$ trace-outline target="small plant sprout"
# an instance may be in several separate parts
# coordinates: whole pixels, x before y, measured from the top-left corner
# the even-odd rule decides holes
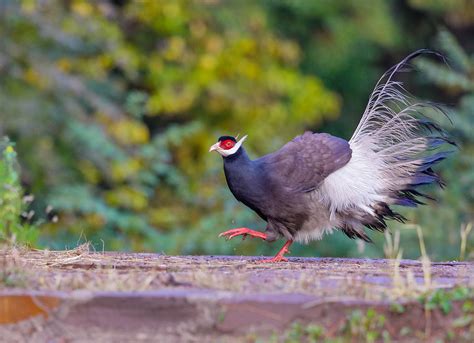
[[[472,222],[467,223],[469,224],[465,224],[461,225],[461,227],[460,234],[461,238],[460,257],[459,258],[462,262],[465,258],[467,245],[468,237],[472,229]]]
[[[385,257],[389,259],[396,259],[400,252],[401,252],[400,245],[400,231],[398,230],[394,232],[393,238],[391,233],[387,230],[386,232],[385,230],[385,241],[383,249],[384,251]]]
[[[426,251],[426,248],[424,243],[423,234],[421,227],[417,225],[416,229],[418,236],[420,246],[421,256],[420,258],[422,265],[424,277],[424,281],[426,290],[428,290],[432,288],[431,266],[431,262],[428,255]]]
[[[427,253],[422,230],[420,226],[416,225],[411,225],[408,229],[416,230],[419,242],[421,256],[420,259],[423,275],[423,284],[417,282],[414,271],[409,269],[402,275],[400,267],[402,256],[402,249],[400,249],[400,231],[396,232],[393,239],[391,235],[386,233],[386,241],[384,247],[385,257],[394,259],[393,264],[393,289],[391,294],[396,298],[407,296],[419,295],[428,292],[436,287],[432,280],[432,268],[431,261]]]

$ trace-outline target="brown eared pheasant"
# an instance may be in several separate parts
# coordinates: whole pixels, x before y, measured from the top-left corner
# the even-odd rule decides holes
[[[284,255],[294,241],[304,243],[322,238],[325,233],[341,229],[349,238],[357,238],[370,242],[364,228],[383,231],[387,228],[386,219],[392,219],[402,222],[406,219],[392,209],[394,205],[415,207],[423,203],[418,199],[431,197],[418,191],[420,186],[434,183],[443,186],[440,176],[431,168],[437,163],[445,159],[451,151],[442,150],[444,146],[455,145],[441,126],[424,114],[431,112],[445,113],[441,107],[433,103],[417,101],[406,92],[401,82],[393,80],[394,76],[408,67],[411,60],[423,53],[438,54],[427,50],[420,50],[411,54],[384,74],[375,87],[361,120],[349,141],[324,133],[305,132],[274,152],[254,160],[250,159],[242,145],[247,135],[238,140],[231,136],[223,136],[209,149],[223,156],[225,176],[229,187],[235,198],[256,212],[267,224],[265,232],[256,231],[246,228],[237,228],[224,232],[219,235],[230,239],[239,235],[257,237],[269,242],[283,237],[287,241],[274,258],[260,262],[273,262],[286,261]]]

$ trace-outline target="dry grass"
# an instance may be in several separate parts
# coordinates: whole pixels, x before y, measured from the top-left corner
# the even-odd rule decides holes
[[[36,250],[30,251],[20,248],[10,248],[1,250],[1,267],[4,274],[8,276],[11,281],[7,283],[0,281],[0,287],[37,289],[42,290],[72,290],[83,289],[88,290],[121,291],[135,290],[140,291],[152,288],[154,282],[160,282],[157,271],[144,273],[139,269],[122,270],[113,264],[108,264],[113,260],[105,254],[91,253],[89,244],[83,244],[75,249],[66,251],[56,252],[45,250]]]
[[[422,278],[416,276],[419,267],[405,268],[401,268],[403,251],[400,247],[400,231],[396,231],[393,237],[390,233],[386,232],[385,237],[384,252],[387,258],[391,260],[392,266],[392,287],[390,294],[390,299],[409,298],[413,298],[433,291],[440,288],[447,288],[451,286],[441,282],[436,282],[433,277],[433,265],[427,253],[424,241],[423,232],[421,227],[417,225],[406,225],[405,228],[409,230],[415,230],[418,238],[420,250],[420,262],[422,274]],[[463,260],[466,253],[468,236],[472,228],[472,224],[470,223],[461,227],[461,237],[460,260]],[[469,282],[463,286],[474,288],[474,283],[471,277]]]
[[[462,261],[465,259],[467,246],[468,238],[473,226],[473,223],[469,222],[468,224],[463,224],[461,227],[460,234],[461,238],[460,255],[460,260]]]
[[[275,265],[254,263],[254,258],[242,258],[174,256],[138,253],[113,253],[92,251],[88,243],[67,251],[28,250],[16,247],[0,248],[0,291],[7,289],[19,289],[57,291],[73,291],[77,290],[122,292],[127,291],[154,291],[166,289],[179,289],[191,291],[183,294],[192,298],[192,290],[207,289],[211,306],[199,305],[203,312],[195,318],[209,322],[213,330],[226,314],[218,305],[218,299],[237,294],[274,295],[299,294],[312,295],[311,301],[305,303],[304,308],[318,307],[322,303],[332,302],[336,305],[352,300],[369,301],[375,304],[392,300],[409,301],[437,288],[443,287],[450,288],[458,286],[474,288],[474,263],[432,263],[427,256],[421,228],[413,227],[419,236],[421,256],[420,261],[403,261],[399,232],[387,237],[384,249],[387,256],[396,258],[387,260],[347,259],[292,259],[288,262]],[[430,337],[432,329],[431,311],[425,305],[425,337]],[[105,332],[102,326],[93,335],[89,335],[87,341]],[[181,340],[189,325],[186,321],[186,330],[176,329]],[[74,332],[77,339],[77,327],[69,327],[65,332]],[[30,338],[30,327],[22,337]],[[9,332],[14,335],[19,331],[16,327]],[[62,325],[60,320],[54,320],[55,325]],[[354,322],[355,327],[360,327],[360,322]],[[345,317],[342,310],[337,316]],[[195,341],[212,341],[200,338]],[[189,337],[197,338],[194,332]],[[36,332],[47,332],[42,328]],[[112,336],[104,340],[115,340]],[[88,333],[89,327],[81,332]],[[56,326],[52,332],[56,336]],[[158,341],[170,341],[163,338]],[[131,335],[136,333],[127,331]]]
[[[413,298],[434,290],[444,286],[433,283],[432,276],[432,266],[430,258],[427,254],[421,227],[417,225],[414,225],[407,228],[416,230],[419,242],[421,255],[420,257],[421,267],[423,275],[422,282],[418,282],[412,267],[403,272],[401,271],[400,264],[402,260],[403,251],[400,247],[400,232],[396,231],[393,241],[390,234],[385,234],[386,240],[384,247],[384,251],[387,257],[392,259],[392,275],[393,281],[390,296],[392,299],[405,298]]]
[[[474,284],[474,265],[461,265],[453,267],[441,267],[433,266],[425,254],[420,231],[420,246],[422,250],[421,263],[402,261],[402,252],[399,246],[399,237],[396,233],[393,240],[386,243],[386,254],[397,257],[392,260],[320,259],[299,263],[293,262],[270,265],[254,264],[251,258],[236,258],[184,257],[149,254],[136,254],[97,252],[92,251],[87,243],[69,251],[28,250],[21,248],[8,248],[0,249],[0,288],[25,288],[37,290],[54,290],[67,291],[78,290],[101,291],[143,291],[170,288],[207,289],[235,293],[257,294],[266,293],[293,293],[314,295],[322,299],[356,299],[375,300],[414,297],[438,287],[451,287],[458,284]]]

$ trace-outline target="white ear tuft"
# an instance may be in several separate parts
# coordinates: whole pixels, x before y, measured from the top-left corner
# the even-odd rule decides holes
[[[220,154],[226,157],[232,155],[237,152],[247,137],[247,135],[245,135],[236,143],[232,149],[227,150],[223,150],[219,151]]]

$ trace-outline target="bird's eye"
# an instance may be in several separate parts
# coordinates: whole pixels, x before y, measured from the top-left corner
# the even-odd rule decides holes
[[[235,144],[235,142],[231,140],[224,140],[226,141],[222,141],[220,145],[221,147],[222,148],[226,150],[233,148]]]

